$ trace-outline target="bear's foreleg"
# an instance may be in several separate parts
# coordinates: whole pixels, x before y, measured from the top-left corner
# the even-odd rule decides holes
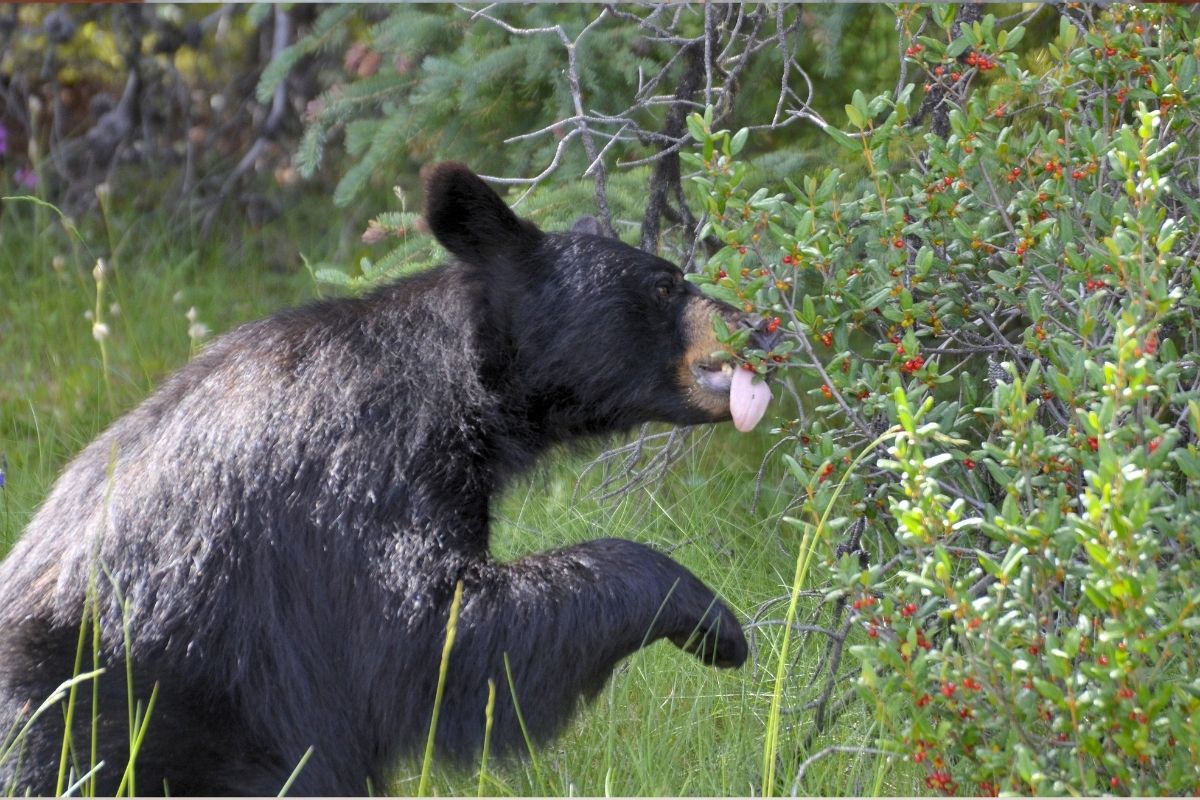
[[[711,664],[736,667],[746,659],[747,646],[737,619],[707,586],[680,564],[644,545],[620,539],[604,539],[529,557],[508,565],[489,564],[464,576],[464,595],[437,735],[439,751],[461,758],[474,757],[482,745],[488,680],[495,681],[497,692],[491,748],[500,753],[524,751],[527,743],[514,707],[514,697],[531,740],[540,743],[562,728],[582,698],[595,696],[621,659],[659,638],[667,638]]]

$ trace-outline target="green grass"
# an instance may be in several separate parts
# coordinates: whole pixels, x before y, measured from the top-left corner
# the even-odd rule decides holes
[[[302,201],[264,230],[225,229],[207,241],[197,241],[177,224],[150,214],[114,214],[108,225],[84,224],[78,238],[68,235],[54,211],[28,203],[4,202],[0,209],[0,453],[8,483],[0,492],[0,556],[10,547],[67,461],[118,415],[134,406],[194,352],[186,313],[191,306],[215,335],[249,319],[313,298],[318,293],[299,255],[327,259],[336,249],[327,199]],[[638,653],[621,666],[599,698],[575,718],[564,736],[538,754],[537,763],[491,760],[481,784],[479,772],[434,765],[429,789],[439,795],[509,794],[569,795],[740,795],[761,793],[763,747],[782,630],[776,626],[757,629],[752,663],[737,671],[714,671],[664,641]],[[594,472],[577,485],[593,454],[558,454],[511,489],[499,505],[492,547],[502,559],[609,535],[647,542],[670,553],[718,591],[743,620],[790,588],[801,536],[778,520],[793,491],[778,463],[769,465],[757,490],[754,477],[773,438],[763,431],[743,436],[723,425],[709,437],[700,437],[662,482],[636,490],[618,502],[587,497],[599,478]],[[803,755],[795,752],[808,731],[808,714],[787,713],[817,696],[807,679],[825,642],[794,637],[785,691],[776,793],[787,793]],[[813,764],[799,788],[803,794],[913,793],[916,780],[869,757],[837,755]],[[856,708],[813,745],[869,745],[870,723],[864,710]],[[94,260],[104,252],[116,253],[99,309],[110,330],[103,355],[85,313],[97,309]],[[412,794],[418,790],[420,759],[400,765],[392,792]],[[780,607],[766,617],[783,617]]]
[[[0,494],[0,554],[5,553],[64,464],[111,421],[145,397],[160,380],[187,360],[192,350],[187,313],[194,306],[199,320],[216,332],[315,296],[314,285],[300,265],[299,253],[333,247],[304,214],[279,218],[279,229],[267,235],[225,230],[205,243],[193,240],[187,233],[150,215],[133,215],[112,222],[115,248],[108,247],[104,227],[93,220],[77,238],[68,234],[56,212],[24,201],[0,201],[0,457],[6,461],[6,487]],[[111,332],[107,338],[108,380],[87,313],[95,314],[98,289],[92,273],[97,257],[113,252],[100,311]]]

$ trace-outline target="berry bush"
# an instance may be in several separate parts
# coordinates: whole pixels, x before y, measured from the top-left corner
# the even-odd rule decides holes
[[[791,605],[811,572],[823,574],[843,649],[858,661],[857,694],[874,718],[878,749],[909,763],[929,792],[951,794],[1200,793],[1200,462],[1200,333],[1196,321],[1200,280],[1200,17],[1172,6],[1068,7],[1040,45],[1016,50],[1027,30],[1015,21],[966,17],[966,7],[900,8],[905,86],[883,97],[853,96],[843,128],[825,124],[844,156],[839,166],[789,181],[781,192],[746,185],[745,132],[714,131],[710,116],[693,115],[688,126],[700,145],[685,157],[706,213],[702,236],[718,244],[694,279],[711,295],[777,320],[783,342],[771,353],[751,353],[749,367],[776,370],[797,401],[777,427],[778,445],[797,485],[791,520],[804,538]],[[764,792],[774,788],[769,743]]]

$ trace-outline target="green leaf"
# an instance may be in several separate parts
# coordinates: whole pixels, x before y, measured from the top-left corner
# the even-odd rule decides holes
[[[738,155],[743,148],[748,138],[749,132],[749,128],[742,128],[735,133],[730,141],[730,151],[733,156]]]
[[[1065,696],[1062,690],[1054,683],[1035,676],[1032,680],[1035,687],[1039,694],[1058,705],[1065,703]]]
[[[861,115],[865,119],[869,119],[871,115],[868,103],[864,94],[860,89],[855,89],[852,96],[852,105]]]
[[[717,284],[706,284],[700,286],[700,291],[709,297],[740,309],[743,302],[742,300],[733,289]]]
[[[861,147],[855,140],[839,129],[831,125],[826,125],[823,130],[835,140],[842,148],[852,152],[861,152]]]
[[[973,37],[966,33],[963,33],[954,40],[946,49],[946,56],[949,58],[956,58],[970,48],[973,42]]]
[[[860,130],[865,129],[867,118],[865,114],[854,106],[850,104],[845,104],[845,110],[848,118],[851,124]]]

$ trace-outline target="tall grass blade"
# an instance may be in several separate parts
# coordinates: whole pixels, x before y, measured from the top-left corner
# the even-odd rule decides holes
[[[494,711],[496,696],[496,686],[494,680],[488,679],[488,698],[485,710],[485,728],[481,759],[477,797],[483,797],[487,770],[487,765],[490,746],[490,741],[494,720]]]
[[[432,715],[417,793],[420,797],[426,796],[433,761],[436,732],[448,669],[449,659],[455,637],[464,584],[460,580],[456,585],[449,616],[445,640],[442,653]]]
[[[100,761],[87,772],[67,788],[63,796],[69,797],[74,795],[76,791],[83,787],[94,779],[99,770],[103,767],[105,762]]]
[[[95,678],[105,670],[78,674],[59,685],[38,707],[25,721],[11,741],[6,740],[5,749],[0,752],[0,765],[8,760],[21,743],[34,723],[45,713],[63,701],[78,684]]]
[[[65,715],[63,739],[60,754],[60,761],[55,794],[61,796],[66,788],[68,757],[73,749],[72,744],[72,733],[78,686],[78,682],[72,681],[69,688]],[[82,672],[85,647],[91,614],[91,607],[94,601],[94,593],[89,590],[85,603],[81,622],[73,673],[76,677]],[[93,670],[90,674],[97,676],[104,670]]]
[[[277,797],[282,797],[286,796],[315,751],[315,746],[310,746],[305,753],[300,759],[278,794]]]
[[[532,739],[528,731],[516,692],[508,653],[504,652],[503,659],[506,676],[514,706],[515,714],[530,756],[530,762],[538,784],[539,791],[544,793],[544,782]]]
[[[783,689],[787,666],[791,634],[797,612],[798,602],[816,545],[824,534],[828,518],[847,482],[861,462],[881,443],[901,432],[898,426],[883,433],[861,451],[840,480],[816,527],[807,526],[799,549],[789,603],[783,627],[783,637],[780,647],[763,751],[763,775],[762,796],[773,797],[776,778],[775,769],[779,743]]]
[[[124,795],[126,786],[128,786],[128,796],[136,796],[135,781],[135,767],[138,754],[143,743],[149,726],[149,722],[157,699],[159,685],[156,681],[144,713],[137,720],[136,736],[131,739],[129,756],[124,775],[116,793],[117,798]]]

